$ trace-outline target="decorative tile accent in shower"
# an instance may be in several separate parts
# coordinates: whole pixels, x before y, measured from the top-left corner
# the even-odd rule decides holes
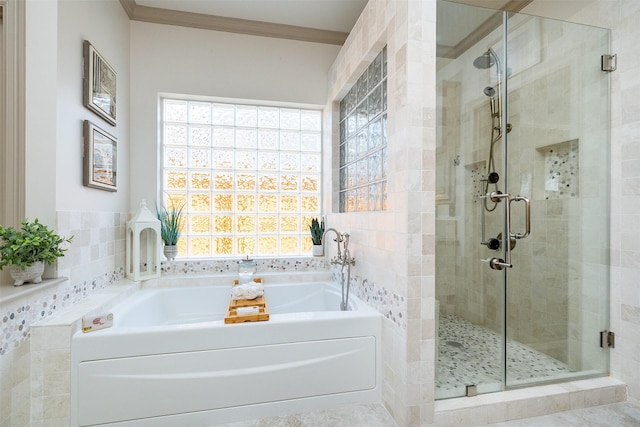
[[[468,179],[467,183],[470,183],[471,188],[470,195],[472,203],[477,203],[481,200],[480,197],[484,195],[484,184],[483,180],[487,178],[486,177],[485,162],[481,161],[466,166],[466,171]]]
[[[86,280],[53,292],[42,295],[26,304],[7,308],[0,315],[0,356],[19,346],[22,342],[28,339],[30,330],[30,325],[34,322],[50,316],[56,312],[85,298],[97,290],[104,288],[113,283],[124,278],[124,268],[108,273],[90,280]]]
[[[205,274],[237,272],[240,259],[225,259],[222,260],[182,261],[178,260],[161,262],[161,274],[167,276],[172,275]],[[265,258],[255,259],[257,266],[257,272],[313,271],[320,270],[328,270],[328,262],[323,258],[301,258]]]
[[[478,385],[480,390],[482,386],[500,384],[502,378],[500,357],[501,347],[501,336],[490,329],[472,323],[456,316],[440,315],[438,332],[438,354],[436,378],[436,395],[440,398],[464,395],[465,385]],[[513,383],[525,380],[542,380],[546,377],[553,377],[571,373],[567,365],[551,357],[512,340],[507,340],[508,383]]]
[[[579,177],[578,173],[579,157],[579,148],[578,140],[575,139],[544,147],[538,149],[544,156],[545,171],[544,182],[544,193],[545,199],[565,199],[578,197],[579,193]]]

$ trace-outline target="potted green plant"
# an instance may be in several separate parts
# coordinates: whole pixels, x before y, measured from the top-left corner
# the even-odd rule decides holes
[[[164,243],[164,254],[168,261],[174,260],[177,254],[177,245],[182,227],[183,221],[182,215],[184,204],[178,205],[170,200],[170,204],[168,208],[165,206],[156,206],[156,210],[157,216],[160,222],[161,237]]]
[[[21,223],[21,229],[17,230],[12,227],[6,227],[0,226],[0,269],[9,266],[9,271],[14,281],[14,286],[20,286],[27,282],[40,283],[45,264],[53,264],[59,257],[63,257],[66,250],[64,243],[71,243],[73,236],[67,237],[61,237],[37,219],[31,222],[27,219]]]
[[[319,222],[317,218],[312,218],[311,222],[309,226],[312,242],[313,243],[312,254],[315,256],[324,256],[323,249],[322,240],[325,229],[324,219]]]

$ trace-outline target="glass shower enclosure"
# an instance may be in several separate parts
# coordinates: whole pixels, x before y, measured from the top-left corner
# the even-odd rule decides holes
[[[607,374],[610,351],[601,345],[609,325],[609,174],[610,102],[609,73],[601,69],[602,55],[609,54],[609,30],[516,13],[498,11],[439,0],[437,22],[437,72],[438,92],[436,170],[437,201],[436,214],[436,273],[437,327],[436,399],[449,398]]]

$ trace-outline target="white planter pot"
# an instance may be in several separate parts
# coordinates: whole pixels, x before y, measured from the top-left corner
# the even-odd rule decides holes
[[[315,245],[315,243],[312,247],[312,255],[316,257],[320,257],[325,255],[324,254],[323,245]]]
[[[14,280],[14,286],[21,286],[26,282],[30,282],[36,284],[42,281],[41,277],[44,271],[44,264],[42,261],[38,261],[27,267],[23,270],[20,266],[9,266],[9,272],[11,276]]]
[[[173,261],[177,255],[178,251],[177,245],[165,245],[164,248],[164,254],[168,261]]]

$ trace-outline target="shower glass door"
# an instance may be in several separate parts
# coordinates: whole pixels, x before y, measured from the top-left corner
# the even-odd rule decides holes
[[[609,53],[609,31],[577,24],[439,1],[437,22],[438,42],[438,84],[436,258],[437,339],[436,398],[446,398],[606,374],[608,367],[608,350],[600,348],[600,332],[608,328],[609,283],[608,278],[609,74],[600,70],[600,56]]]
[[[519,14],[508,17],[506,50],[507,78],[507,121],[511,129],[506,138],[506,188],[511,195],[525,194],[531,201],[531,233],[526,239],[518,240],[512,252],[513,267],[507,272],[506,293],[507,368],[506,385],[510,387],[603,374],[607,372],[609,350],[600,347],[600,332],[609,328],[609,170],[610,102],[609,73],[601,71],[601,55],[610,53],[609,30]],[[521,204],[511,203],[511,232],[523,232],[525,216]]]

